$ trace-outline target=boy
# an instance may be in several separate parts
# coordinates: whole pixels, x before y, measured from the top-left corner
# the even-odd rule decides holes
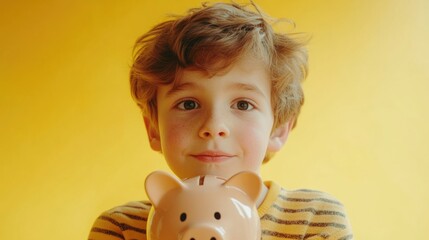
[[[256,11],[251,11],[247,7],[236,4],[219,3],[188,11],[188,15],[161,23],[140,38],[136,44],[137,52],[130,76],[132,95],[142,110],[151,148],[162,153],[172,171],[180,178],[211,174],[227,178],[241,171],[252,171],[259,174],[262,163],[268,161],[273,153],[281,149],[293,127],[303,101],[303,95],[300,83],[305,77],[307,69],[307,54],[303,45],[284,34],[274,33],[266,19],[254,4]],[[272,182],[266,182],[257,204],[261,220],[262,239],[352,239],[352,233],[342,205],[327,194],[309,190],[288,191]],[[149,201],[130,203],[105,212],[96,220],[88,239],[146,239],[146,221],[150,206]]]

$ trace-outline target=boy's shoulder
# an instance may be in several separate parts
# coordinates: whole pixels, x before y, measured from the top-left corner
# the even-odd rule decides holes
[[[105,240],[108,239],[146,239],[146,225],[149,212],[152,205],[149,201],[134,201],[110,209],[102,213],[95,221],[92,228],[88,239],[94,239],[92,240],[101,239]]]
[[[288,201],[293,202],[315,203],[319,202],[321,203],[325,203],[338,206],[343,206],[343,204],[334,196],[326,192],[321,191],[312,189],[302,189],[290,190],[282,189],[282,193],[281,197]]]
[[[104,212],[104,214],[112,216],[116,215],[120,215],[132,218],[132,219],[143,220],[138,217],[142,214],[148,213],[152,205],[149,201],[132,201],[127,203],[110,209]]]
[[[263,235],[270,236],[276,236],[280,238],[307,239],[353,239],[352,231],[347,214],[343,205],[337,198],[328,193],[320,191],[306,189],[288,190],[271,181],[268,185],[270,190],[263,204],[260,209],[261,224]]]
[[[334,196],[326,192],[317,190],[309,189],[295,189],[291,190],[287,189],[272,181],[269,181],[265,183],[269,189],[269,193],[268,197],[275,198],[278,200],[282,200],[286,203],[291,204],[314,205],[320,204],[325,205],[343,207],[343,204]],[[271,200],[275,201],[274,199]]]
[[[304,189],[290,190],[282,189],[279,195],[279,199],[284,203],[281,205],[293,208],[297,208],[304,209],[313,217],[323,216],[323,218],[336,216],[347,220],[346,211],[345,207],[342,202],[332,195],[326,192],[310,189]]]

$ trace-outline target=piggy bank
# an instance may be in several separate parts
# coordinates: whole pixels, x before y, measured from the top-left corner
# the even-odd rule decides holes
[[[146,234],[148,240],[261,240],[260,219],[255,204],[261,190],[262,182],[259,176],[251,172],[241,172],[226,180],[219,177],[208,175],[191,178],[181,181],[177,177],[161,171],[156,171],[147,176],[145,184],[146,192],[153,206],[149,214]]]

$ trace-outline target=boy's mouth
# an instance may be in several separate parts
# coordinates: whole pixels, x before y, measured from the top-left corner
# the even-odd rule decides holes
[[[196,154],[191,154],[192,157],[202,162],[211,163],[221,162],[226,160],[229,159],[235,155],[232,155],[227,153],[216,151],[206,151]]]

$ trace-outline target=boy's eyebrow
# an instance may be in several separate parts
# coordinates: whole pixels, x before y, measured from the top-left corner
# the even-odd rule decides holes
[[[242,83],[235,83],[231,85],[230,89],[240,89],[242,90],[254,92],[259,95],[264,96],[266,96],[265,95],[262,90],[258,87],[252,84]],[[186,82],[185,83],[181,83],[173,86],[172,88],[168,90],[165,97],[169,97],[181,91],[191,89],[196,87],[196,83]]]
[[[232,85],[234,86],[233,87],[248,91],[251,91],[256,93],[262,96],[266,96],[265,95],[261,89],[255,85],[251,84],[241,83],[236,83]]]
[[[195,84],[193,83],[188,82],[186,83],[182,83],[175,85],[173,85],[173,87],[167,91],[166,96],[167,97],[168,97],[175,94],[176,93],[183,90],[188,89],[195,87]]]

